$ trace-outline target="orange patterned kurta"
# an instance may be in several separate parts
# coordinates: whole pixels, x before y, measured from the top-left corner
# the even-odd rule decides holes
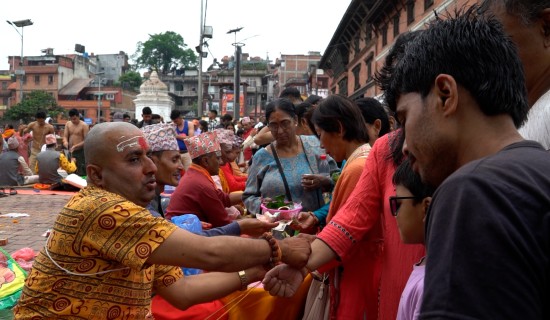
[[[179,267],[146,264],[148,257],[177,227],[162,218],[155,218],[145,209],[120,196],[95,187],[86,187],[71,199],[58,215],[46,248],[41,250],[26,281],[21,298],[14,309],[15,319],[30,318],[50,319],[62,317],[73,319],[143,319],[149,313],[152,294],[156,288],[169,286],[184,276]],[[67,272],[55,265],[49,257],[48,252],[51,258]]]

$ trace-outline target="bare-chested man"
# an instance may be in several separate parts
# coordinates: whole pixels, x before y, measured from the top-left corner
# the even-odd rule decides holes
[[[63,147],[70,150],[71,158],[76,159],[77,170],[74,172],[81,177],[86,175],[84,151],[83,147],[84,145],[84,141],[89,130],[88,124],[80,120],[78,109],[71,109],[69,112],[70,121],[66,123],[63,138]]]
[[[32,132],[32,141],[31,154],[29,158],[29,166],[35,175],[36,174],[35,170],[36,166],[36,157],[41,150],[42,145],[45,144],[45,136],[48,134],[54,134],[54,128],[52,125],[45,123],[46,115],[45,111],[40,110],[35,114],[36,121],[30,123],[24,131],[24,133]]]

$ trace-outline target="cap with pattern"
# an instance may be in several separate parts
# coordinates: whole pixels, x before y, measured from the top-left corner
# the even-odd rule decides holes
[[[161,151],[167,151],[174,150],[179,151],[178,144],[176,138],[176,133],[172,124],[158,123],[160,124],[155,124],[146,126],[141,129],[143,132],[144,136],[148,143],[152,152]]]
[[[184,142],[189,152],[191,158],[194,159],[198,157],[209,153],[216,152],[221,150],[220,144],[218,140],[216,132],[208,132],[195,136],[184,139]]]

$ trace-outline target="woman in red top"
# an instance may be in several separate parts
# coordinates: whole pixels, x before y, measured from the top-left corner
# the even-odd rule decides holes
[[[237,159],[238,153],[240,150],[238,147],[242,144],[242,139],[234,134],[231,130],[221,129],[216,129],[216,131],[221,148],[221,158],[220,169],[223,173],[229,188],[229,192],[240,191],[244,191],[246,183],[247,176],[238,176],[234,174],[231,164],[233,162]],[[237,145],[237,148],[233,147]]]

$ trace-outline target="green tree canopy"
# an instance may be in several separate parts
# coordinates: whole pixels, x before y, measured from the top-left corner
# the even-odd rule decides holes
[[[182,36],[172,31],[168,31],[164,33],[149,35],[149,40],[142,42],[138,42],[136,52],[133,56],[137,68],[145,68],[151,70],[155,70],[160,73],[165,74],[174,69],[196,67],[197,65],[197,57],[192,50],[187,47]]]
[[[26,123],[30,122],[34,118],[37,111],[44,110],[47,114],[49,116],[55,119],[59,113],[65,114],[65,109],[57,105],[55,98],[46,91],[39,90],[33,91],[25,95],[23,100],[19,103],[13,106],[4,113],[4,118],[8,120],[21,120]]]
[[[118,83],[122,88],[127,89],[135,89],[140,87],[143,81],[143,80],[139,72],[133,71],[129,71],[119,77],[118,82]]]

